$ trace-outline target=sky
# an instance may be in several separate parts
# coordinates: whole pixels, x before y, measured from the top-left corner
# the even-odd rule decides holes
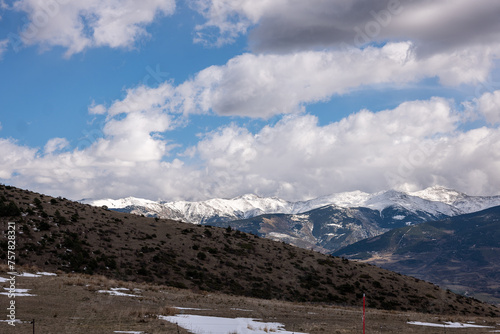
[[[500,2],[488,0],[155,0],[0,0],[0,183],[71,199],[139,197],[155,200],[203,200],[217,197],[230,198],[249,193],[293,200],[304,200],[339,192],[359,190],[371,193],[391,189],[415,191],[438,184],[473,195],[500,195]]]

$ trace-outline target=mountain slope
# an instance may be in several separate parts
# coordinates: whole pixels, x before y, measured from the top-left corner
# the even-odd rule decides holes
[[[494,316],[500,315],[500,311],[495,307],[442,290],[431,284],[362,263],[358,263],[317,253],[230,229],[201,226],[114,212],[58,198],[54,198],[6,186],[0,186],[0,222],[6,236],[9,222],[14,222],[17,230],[16,245],[17,265],[33,264],[46,271],[58,270],[106,275],[111,278],[137,282],[144,281],[207,291],[217,291],[239,295],[295,301],[309,301],[358,305],[363,292],[370,291],[370,307],[452,314],[472,314]],[[7,259],[7,246],[5,238],[0,248],[0,258]]]
[[[391,229],[446,217],[445,215],[436,216],[420,211],[412,212],[403,207],[393,205],[380,211],[367,208],[344,208],[333,205],[323,207],[299,214],[268,214],[247,219],[228,222],[214,222],[209,225],[223,227],[228,226],[241,231],[284,242],[300,247],[326,253],[334,251],[363,239],[379,235]]]
[[[447,288],[463,293],[468,293],[484,300],[500,303],[500,264],[499,260],[500,248],[500,206],[479,212],[392,230],[379,236],[367,239],[346,247],[334,253],[336,255],[359,259],[392,270],[430,281]]]

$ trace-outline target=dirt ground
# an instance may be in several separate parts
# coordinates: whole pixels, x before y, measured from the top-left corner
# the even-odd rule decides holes
[[[54,334],[69,333],[73,334],[110,333],[117,331],[139,331],[145,333],[190,333],[174,324],[158,319],[156,315],[192,314],[235,318],[240,317],[259,319],[266,322],[278,322],[284,324],[286,330],[313,334],[320,333],[362,333],[362,308],[296,303],[231,296],[215,293],[196,292],[155,285],[140,284],[110,280],[102,276],[89,276],[58,273],[58,276],[24,277],[16,277],[16,289],[29,289],[29,293],[37,296],[16,296],[16,318],[23,321],[12,326],[4,321],[0,323],[0,333],[33,333],[33,326],[31,322],[35,318],[35,333]],[[453,317],[428,314],[395,312],[367,309],[366,318],[366,333],[487,333],[500,330],[500,318]],[[493,326],[490,328],[472,328],[462,329],[425,327],[408,324],[408,321],[417,321],[439,323],[444,321],[473,322],[478,325]],[[6,295],[0,295],[0,308],[4,314],[0,319],[7,319],[8,307],[11,299]],[[137,296],[116,296],[98,292],[112,288],[123,288],[114,291]],[[176,307],[201,309],[202,310],[178,309]],[[0,285],[7,288],[10,283],[6,282]],[[8,277],[3,270],[1,277]]]

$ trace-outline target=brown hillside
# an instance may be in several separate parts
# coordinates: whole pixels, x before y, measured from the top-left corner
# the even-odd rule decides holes
[[[14,327],[5,322],[0,322],[0,333],[5,334],[32,333],[32,319],[36,320],[36,333],[51,334],[76,334],[113,333],[117,331],[154,334],[187,334],[192,333],[158,317],[158,315],[191,314],[229,318],[246,318],[259,319],[264,323],[283,323],[288,333],[299,332],[313,334],[362,334],[362,308],[331,306],[322,304],[298,303],[227,295],[219,293],[194,293],[188,290],[145,283],[125,282],[106,278],[100,275],[66,274],[58,272],[58,276],[24,277],[17,277],[16,286],[20,288],[29,289],[29,293],[36,296],[16,298],[16,316],[21,322]],[[500,331],[500,326],[496,318],[458,315],[440,315],[368,309],[366,313],[366,333],[404,334],[454,334],[476,334]],[[413,321],[430,322],[441,325],[447,322],[471,323],[484,327],[472,328],[453,328],[416,326],[409,323]],[[98,291],[116,289],[133,296],[115,296]],[[6,308],[10,300],[4,295],[0,300],[0,308]],[[36,273],[38,268],[19,268],[19,270]],[[282,333],[270,329],[267,333]],[[0,271],[6,270],[0,265]],[[242,333],[235,330],[230,333]]]
[[[500,311],[496,307],[440,289],[436,286],[414,278],[404,276],[366,264],[329,256],[228,229],[194,225],[167,220],[161,220],[114,212],[59,198],[54,198],[7,186],[0,186],[0,218],[3,234],[7,236],[7,222],[14,222],[18,231],[16,253],[19,265],[35,265],[48,271],[59,270],[92,274],[101,274],[111,278],[129,281],[155,283],[196,290],[214,291],[260,298],[359,306],[363,292],[369,294],[369,307],[385,309],[407,310],[445,314],[468,314],[491,316],[500,316]],[[7,262],[7,238],[1,240],[0,258]]]

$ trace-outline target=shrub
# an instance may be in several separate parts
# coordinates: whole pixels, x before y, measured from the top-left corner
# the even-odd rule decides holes
[[[15,203],[11,201],[7,204],[6,205],[4,201],[0,201],[0,217],[18,216],[22,215],[20,210]]]

